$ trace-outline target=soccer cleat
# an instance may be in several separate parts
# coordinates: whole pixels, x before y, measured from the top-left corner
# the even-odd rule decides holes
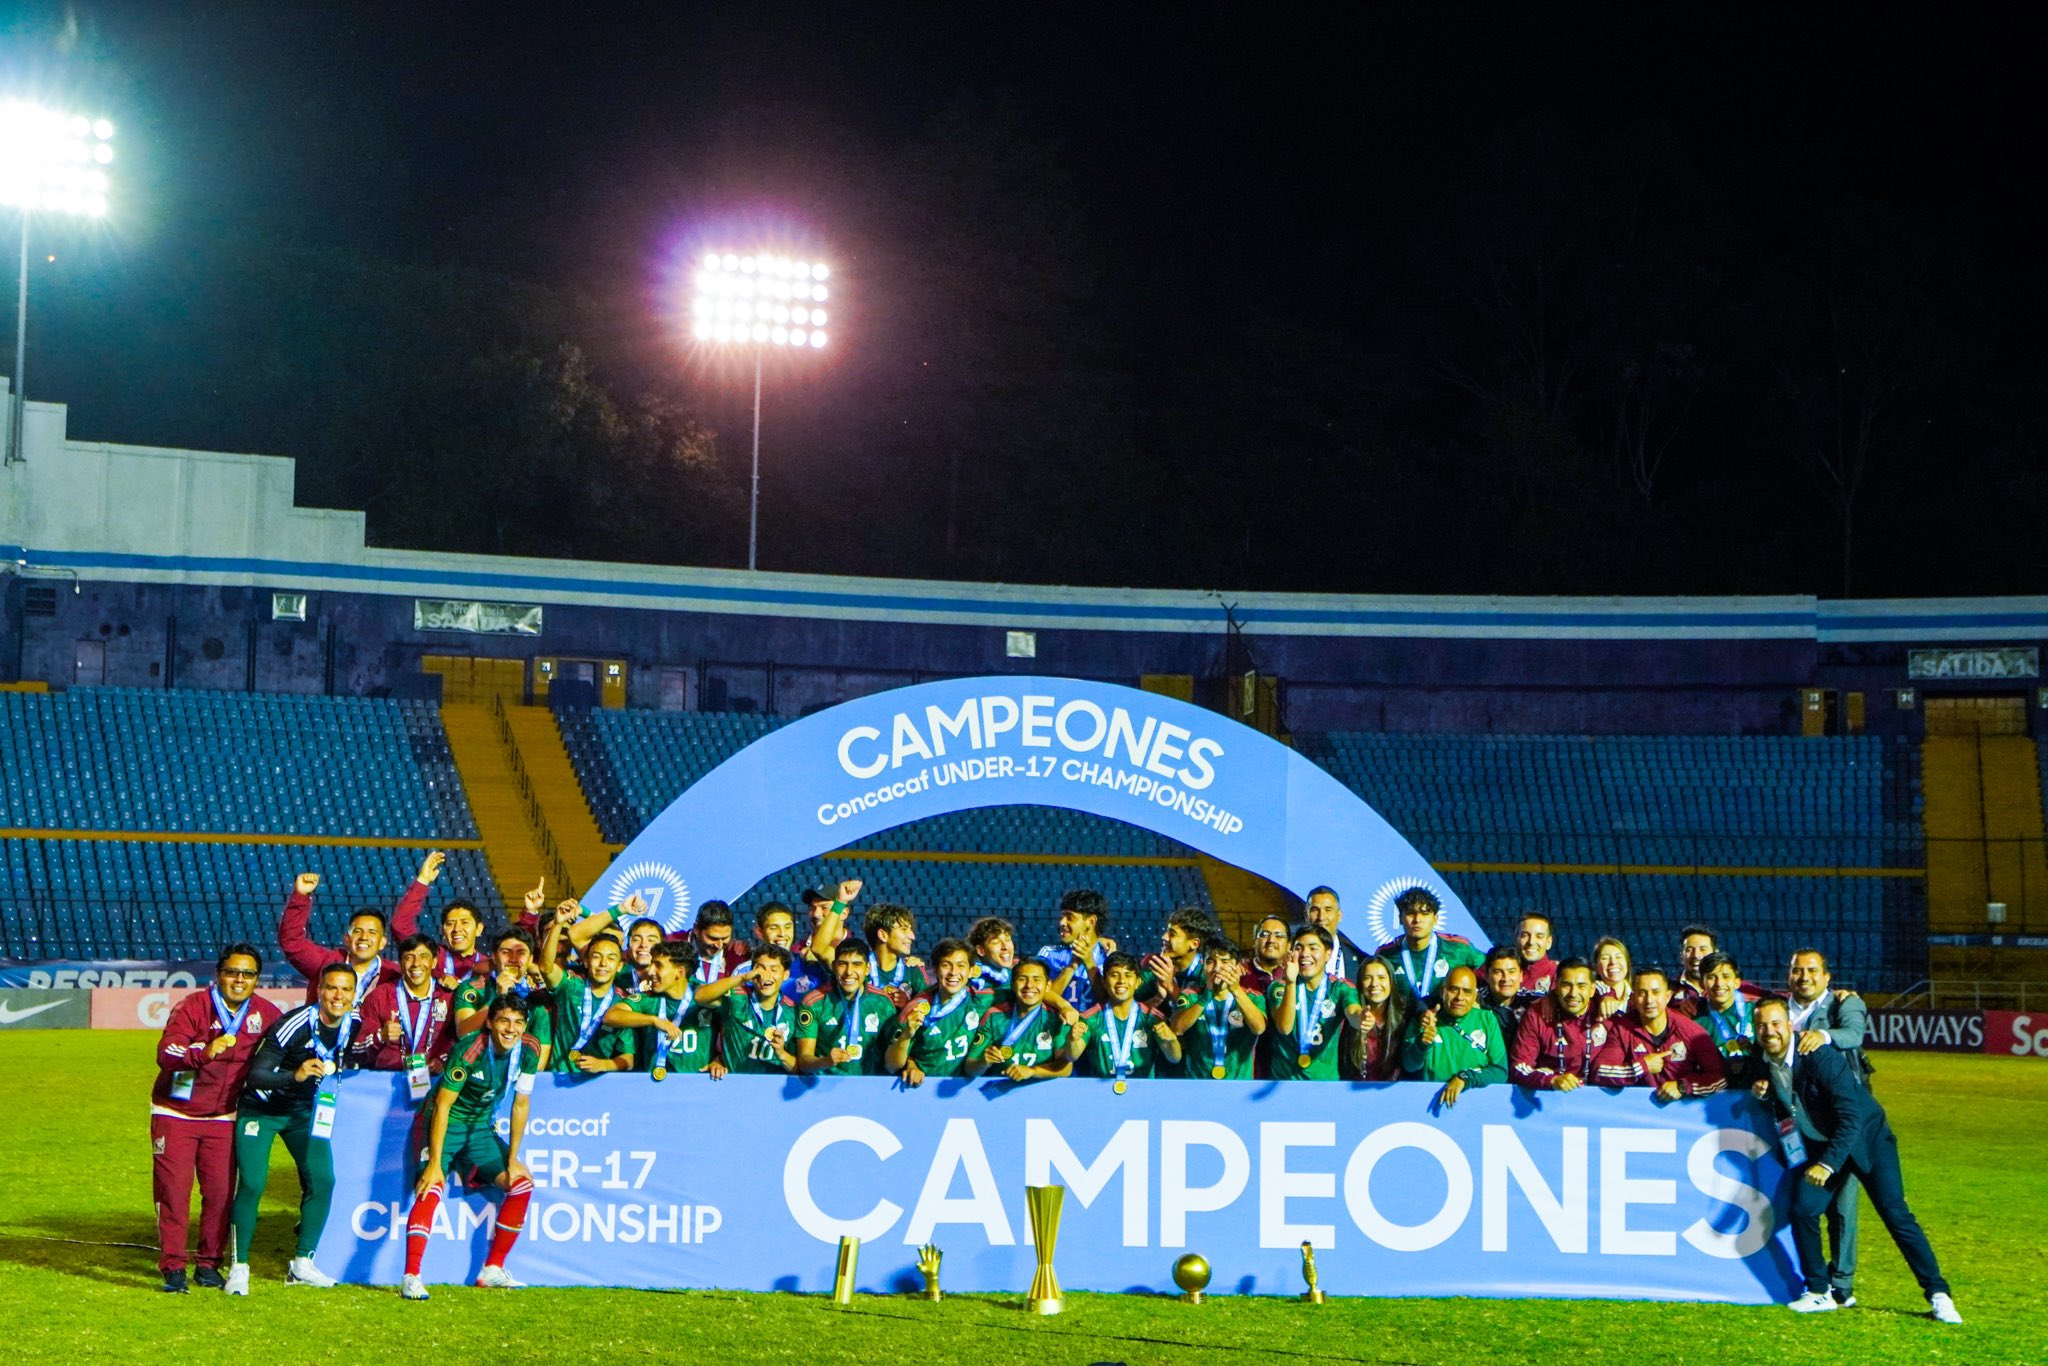
[[[1808,1313],[1832,1311],[1840,1307],[1832,1294],[1826,1291],[1808,1291],[1788,1304],[1787,1308],[1798,1313]]]
[[[1930,1308],[1932,1316],[1937,1322],[1960,1325],[1963,1321],[1950,1295],[1946,1293],[1936,1293],[1930,1297]]]
[[[224,1290],[227,1295],[246,1297],[249,1293],[250,1277],[248,1264],[244,1263],[236,1263],[230,1267],[225,1279]]]
[[[292,1259],[288,1266],[286,1279],[288,1284],[297,1284],[323,1288],[333,1287],[338,1282],[318,1269],[310,1256],[299,1256]]]
[[[507,1289],[524,1288],[524,1283],[514,1279],[502,1266],[484,1265],[475,1283],[479,1288]]]
[[[200,1266],[193,1277],[196,1284],[202,1288],[219,1290],[225,1287],[224,1277],[216,1267]]]
[[[176,1294],[189,1294],[186,1271],[180,1268],[163,1272],[163,1293]]]
[[[424,1301],[431,1297],[420,1275],[407,1273],[403,1278],[400,1291],[401,1297],[406,1300]]]

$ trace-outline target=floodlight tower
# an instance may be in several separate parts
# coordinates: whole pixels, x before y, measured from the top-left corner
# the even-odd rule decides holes
[[[21,219],[15,358],[9,416],[8,463],[21,461],[25,405],[25,347],[28,292],[28,259],[30,220],[35,211],[99,218],[107,212],[108,175],[105,168],[113,159],[114,126],[105,118],[90,119],[19,100],[0,102],[0,203],[19,208]]]
[[[748,569],[757,569],[761,400],[764,357],[771,351],[816,352],[828,346],[828,265],[774,254],[709,251],[703,255],[695,273],[691,311],[691,335],[701,344],[751,349],[755,361]]]

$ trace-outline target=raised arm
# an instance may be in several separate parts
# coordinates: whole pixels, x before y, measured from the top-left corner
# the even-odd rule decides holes
[[[395,942],[416,933],[429,889],[442,873],[447,857],[442,851],[430,851],[424,860],[415,878],[406,888],[395,905],[391,920],[390,938]]]
[[[278,931],[279,946],[288,962],[311,983],[317,980],[318,973],[329,963],[341,956],[338,951],[314,943],[309,932],[312,898],[321,881],[321,874],[307,872],[297,875],[281,916]]]

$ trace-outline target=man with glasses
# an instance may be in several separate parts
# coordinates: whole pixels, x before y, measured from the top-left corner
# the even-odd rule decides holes
[[[1243,989],[1255,998],[1263,1000],[1268,988],[1275,979],[1284,974],[1284,966],[1290,950],[1291,930],[1289,923],[1282,917],[1275,915],[1262,918],[1254,928],[1250,956],[1242,961],[1240,980]]]
[[[226,1250],[233,1190],[235,1105],[266,1030],[285,1012],[255,994],[262,961],[253,946],[237,942],[218,956],[215,983],[207,990],[192,992],[170,1010],[157,1047],[157,1075],[151,1096],[152,1183],[158,1223],[160,1273],[167,1293],[187,1293],[189,1209],[196,1175],[201,1204],[196,1280],[201,1287],[220,1289],[227,1283],[220,1269]]]

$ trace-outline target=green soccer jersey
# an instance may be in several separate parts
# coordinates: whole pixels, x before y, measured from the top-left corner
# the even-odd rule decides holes
[[[1266,1003],[1268,1075],[1275,1080],[1338,1080],[1340,1076],[1339,1042],[1348,1010],[1361,1004],[1355,990],[1349,983],[1330,983],[1326,977],[1316,986],[1306,982],[1290,984],[1282,977],[1269,984]],[[1290,991],[1296,994],[1296,1027],[1283,1033],[1279,1027],[1279,1006]],[[1316,1005],[1320,988],[1321,1005]]]
[[[1176,1005],[1176,1013],[1198,1003],[1202,1012],[1180,1037],[1183,1051],[1183,1075],[1193,1079],[1250,1080],[1255,1077],[1255,1059],[1261,1035],[1252,1031],[1234,994],[1186,993]]]
[[[965,989],[946,1002],[935,1001],[936,992],[923,993],[917,1000],[932,1002],[931,1010],[917,1030],[910,1045],[908,1060],[927,1076],[946,1077],[957,1076],[991,1004],[987,996]],[[909,1019],[916,1006],[916,999],[896,1016],[887,1031],[890,1046],[910,1028]]]
[[[553,993],[543,988],[531,988],[522,997],[527,1005],[526,1038],[536,1047],[546,1049],[553,1043],[552,1016]],[[464,1013],[474,1010],[484,1010],[487,1022],[489,1008],[497,1001],[499,994],[495,977],[483,972],[466,979],[458,988],[454,997],[454,1009],[458,1020]]]
[[[881,1071],[884,1048],[880,1038],[895,1014],[895,1008],[885,994],[871,987],[864,988],[858,997],[850,1000],[838,989],[811,991],[798,1008],[794,1039],[813,1039],[817,1058],[823,1059],[840,1046],[858,1050],[858,1055],[836,1065],[820,1069],[812,1075],[854,1076],[877,1075]]]
[[[708,1009],[718,1025],[720,1057],[729,1072],[741,1074],[785,1074],[788,1070],[781,1061],[776,1047],[789,1048],[793,1041],[797,1011],[778,991],[770,1004],[764,1007],[747,988],[738,988],[717,999]]]
[[[566,974],[554,992],[555,1002],[550,1014],[557,1045],[550,1054],[550,1071],[557,1073],[578,1073],[570,1053],[580,1051],[592,1057],[610,1059],[635,1051],[634,1031],[608,1028],[601,1023],[605,1010],[628,999],[616,983],[602,996],[583,978]]]
[[[644,1048],[635,1040],[635,1071],[648,1072],[658,1065],[673,1073],[702,1072],[709,1066],[713,1048],[712,1017],[709,1008],[698,1008],[688,986],[680,999],[657,993],[624,997],[620,1002],[633,1012],[674,1022],[681,1026],[680,1038],[668,1044],[664,1032],[651,1026],[631,1033],[647,1035]]]
[[[1129,1016],[1117,1017],[1108,1004],[1093,1007],[1084,1014],[1082,1022],[1087,1028],[1088,1042],[1076,1068],[1081,1075],[1108,1078],[1120,1075],[1133,1078],[1181,1075],[1181,1063],[1164,1058],[1153,1030],[1165,1018],[1158,1012],[1133,1000]]]
[[[449,1126],[492,1126],[497,1106],[510,1091],[530,1095],[538,1068],[538,1050],[530,1041],[523,1038],[512,1054],[500,1049],[488,1032],[476,1034],[455,1048],[440,1079],[439,1089],[455,1094],[449,1113]]]
[[[1003,1046],[1012,1050],[1006,1063],[989,1065],[991,1074],[1011,1065],[1038,1066],[1057,1065],[1058,1055],[1066,1048],[1070,1035],[1069,1029],[1059,1016],[1042,1005],[1025,1010],[1012,1003],[994,1007],[984,1018],[968,1050],[968,1057],[977,1059],[990,1047]]]
[[[881,969],[877,955],[871,952],[869,956],[869,971],[868,986],[886,992],[898,989],[908,997],[914,997],[932,990],[933,984],[925,967],[912,964],[908,958],[899,956],[891,968],[886,972]]]
[[[1462,939],[1435,935],[1429,945],[1420,950],[1411,949],[1404,939],[1396,939],[1381,946],[1378,952],[1391,966],[1397,990],[1406,991],[1412,999],[1420,1003],[1434,997],[1453,968],[1468,967],[1484,979],[1484,955],[1470,943]]]
[[[1202,991],[1205,986],[1204,957],[1199,953],[1193,955],[1188,966],[1175,972],[1173,981],[1165,995],[1169,1001],[1179,998],[1183,993]],[[1140,980],[1133,997],[1139,1002],[1149,1004],[1154,1000],[1158,980],[1155,974],[1148,968],[1140,971]]]

